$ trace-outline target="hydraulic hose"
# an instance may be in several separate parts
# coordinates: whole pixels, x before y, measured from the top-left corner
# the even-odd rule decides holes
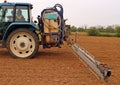
[[[62,5],[58,4],[54,4],[56,5],[54,7],[43,10],[42,15],[42,20],[45,25],[49,28],[48,26],[50,26],[57,29],[62,27],[63,13],[63,9]],[[57,28],[52,25],[49,25],[49,23],[45,22],[45,17],[44,17],[46,13],[53,13],[53,12],[57,14],[58,26]],[[59,30],[61,30],[60,28]]]
[[[56,44],[54,45],[59,47],[60,45],[61,43],[62,45],[64,33],[64,24],[63,13],[63,9],[62,5],[58,4],[55,4],[53,7],[44,9],[41,13],[41,17],[38,17],[39,22],[39,26],[42,33],[47,35],[51,35],[49,36],[54,37],[54,35],[57,35],[57,41],[55,43],[53,42],[51,42],[51,46],[54,44],[52,43]],[[50,46],[46,44],[48,43],[47,42],[44,42],[44,46],[43,44],[44,48],[46,48]],[[45,39],[44,35],[43,38],[44,39]]]
[[[59,14],[56,12],[58,18],[58,24],[59,22],[58,27],[53,26],[55,25],[50,24],[47,22],[45,22],[45,17],[44,17],[46,13],[50,13],[48,12],[52,13],[50,12],[55,12],[54,10],[50,9],[44,11],[42,16],[42,20],[45,26],[49,28],[49,26],[53,28],[57,29],[61,26],[61,22],[62,20]],[[60,29],[59,28],[59,30],[60,30]]]

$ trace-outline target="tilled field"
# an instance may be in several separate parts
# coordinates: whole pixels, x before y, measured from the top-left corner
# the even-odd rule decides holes
[[[115,38],[99,37],[95,37],[81,36],[79,41],[77,43],[81,46],[85,48],[87,50],[92,54],[94,55],[96,59],[104,63],[108,64],[108,66],[110,66],[112,70],[112,74],[108,82],[107,83],[102,80],[101,80],[95,76],[93,72],[84,64],[82,60],[77,57],[70,47],[65,44],[60,48],[42,49],[42,47],[40,47],[39,51],[35,58],[33,59],[15,59],[11,58],[9,54],[6,49],[1,49],[0,47],[0,85],[120,85],[120,38]]]

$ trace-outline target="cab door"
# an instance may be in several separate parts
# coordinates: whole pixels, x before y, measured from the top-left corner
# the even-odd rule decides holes
[[[13,7],[11,6],[4,6],[0,7],[0,38],[1,38],[3,33],[10,24],[12,21],[13,23]]]

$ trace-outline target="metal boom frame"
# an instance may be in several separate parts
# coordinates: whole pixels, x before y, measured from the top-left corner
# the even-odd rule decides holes
[[[92,55],[87,51],[83,48],[74,43],[71,45],[73,50],[74,50],[75,54],[76,52],[77,54],[89,67],[101,78],[106,81],[107,81],[111,74],[111,69],[106,66],[108,65],[104,64],[103,64],[95,59],[93,55]]]

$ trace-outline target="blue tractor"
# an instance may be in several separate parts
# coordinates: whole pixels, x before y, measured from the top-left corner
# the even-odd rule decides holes
[[[12,56],[14,58],[33,58],[38,51],[39,47],[39,45],[42,45],[44,47],[42,48],[60,47],[61,44],[63,44],[63,41],[65,37],[64,35],[65,33],[64,27],[65,29],[65,22],[63,16],[63,9],[61,5],[60,4],[56,4],[54,7],[46,9],[44,9],[38,17],[38,21],[34,22],[33,22],[31,14],[31,11],[33,7],[32,4],[28,3],[13,3],[7,2],[5,1],[4,3],[0,3],[0,47],[3,48],[7,48],[9,52]]]

